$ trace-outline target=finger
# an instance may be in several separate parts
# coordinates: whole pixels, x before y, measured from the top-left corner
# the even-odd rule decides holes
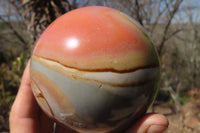
[[[18,91],[18,93],[11,109],[10,118],[10,132],[13,133],[13,132],[18,133],[28,133],[26,132],[33,133],[38,132],[39,128],[38,113],[40,110],[37,104],[31,89],[30,80],[30,74],[29,70],[30,66],[30,61],[29,61],[26,67],[22,78],[20,87]]]
[[[126,133],[163,133],[167,128],[169,124],[168,121],[165,116],[159,114],[155,114],[151,113],[153,114],[148,114],[146,115],[135,124],[134,126],[129,129],[128,130]]]
[[[37,104],[34,97],[31,89],[30,80],[30,75],[29,71],[30,63],[29,61],[28,63],[24,71],[24,72],[21,82],[20,88],[19,88],[17,96],[11,110],[11,112],[16,113],[14,114],[18,116],[16,117],[25,118],[34,117],[35,113],[38,109],[37,108],[33,109],[33,107],[37,106]]]
[[[19,132],[26,132],[26,129],[28,133],[28,127],[30,132],[30,129],[37,129],[35,123],[34,125],[34,120],[37,116],[36,115],[37,109],[38,111],[37,105],[31,90],[30,83],[30,77],[29,73],[30,61],[29,61],[26,67],[23,75],[22,80],[18,93],[11,109],[10,118],[10,125],[11,133],[14,132],[18,133]],[[33,110],[33,107],[37,107],[35,108]],[[35,132],[37,132],[36,130]]]

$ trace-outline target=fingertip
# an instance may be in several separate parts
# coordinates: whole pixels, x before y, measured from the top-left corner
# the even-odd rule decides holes
[[[27,63],[26,67],[25,67],[21,81],[21,85],[19,86],[21,86],[25,84],[27,85],[28,84],[29,86],[30,82],[30,59]]]
[[[169,123],[168,120],[164,115],[152,113],[153,114],[148,114],[147,118],[146,119],[148,123],[153,124],[163,125],[167,125],[167,127]]]
[[[152,114],[147,114],[142,118],[136,122],[136,124],[130,128],[128,130],[126,133],[160,133],[164,132],[167,128],[169,124],[168,119],[164,116],[160,114],[150,113]]]

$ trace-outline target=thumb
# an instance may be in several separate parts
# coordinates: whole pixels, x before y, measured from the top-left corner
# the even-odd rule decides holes
[[[167,128],[169,124],[169,123],[166,117],[162,115],[158,114],[150,113],[152,114],[146,114],[143,118],[139,120],[136,124],[126,131],[126,133],[163,133]]]

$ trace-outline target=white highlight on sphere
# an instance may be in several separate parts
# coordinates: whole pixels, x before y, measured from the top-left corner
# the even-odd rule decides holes
[[[74,38],[69,38],[71,39],[67,39],[66,44],[65,44],[67,48],[72,49],[74,49],[78,47],[79,46],[79,42],[78,39]]]

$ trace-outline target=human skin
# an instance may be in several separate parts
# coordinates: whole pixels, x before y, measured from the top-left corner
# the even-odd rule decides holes
[[[52,133],[53,129],[54,121],[46,115],[43,112],[38,105],[32,92],[31,86],[30,83],[30,75],[29,71],[30,65],[30,61],[29,61],[24,71],[23,77],[22,78],[20,87],[16,98],[11,109],[9,121],[10,123],[10,133],[45,133]],[[150,113],[152,114],[147,114],[145,115],[130,127],[125,133],[160,133],[164,132],[167,128],[169,124],[168,121],[165,116],[161,115],[162,114]],[[56,133],[71,133],[74,131],[72,131],[61,126],[60,125]]]

